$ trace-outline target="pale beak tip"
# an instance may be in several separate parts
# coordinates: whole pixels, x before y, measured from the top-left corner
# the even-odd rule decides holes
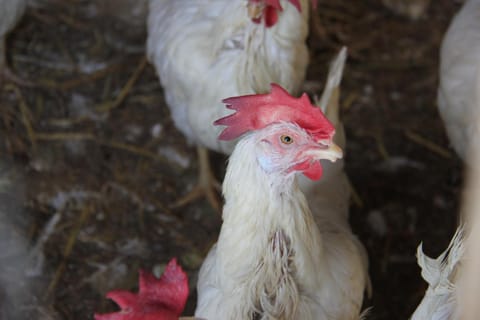
[[[334,156],[336,156],[337,159],[341,159],[343,156],[343,151],[337,144],[333,143],[332,144],[329,148]]]
[[[333,143],[330,145],[329,145],[327,149],[322,152],[324,158],[332,162],[335,162],[343,157],[343,152],[342,150],[337,144]]]

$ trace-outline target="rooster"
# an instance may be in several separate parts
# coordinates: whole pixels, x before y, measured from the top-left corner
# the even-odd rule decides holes
[[[177,263],[176,259],[172,259],[168,264],[163,274],[160,279],[155,278],[152,274],[144,271],[140,271],[139,286],[139,293],[135,294],[128,291],[118,290],[112,291],[107,294],[107,297],[113,300],[121,307],[121,311],[108,314],[95,314],[95,320],[177,320],[185,307],[189,292],[187,275]],[[185,320],[195,318],[179,318]]]
[[[0,0],[0,78],[2,76],[10,80],[18,83],[22,83],[22,80],[17,77],[9,68],[7,63],[6,50],[6,38],[8,34],[15,26],[26,10],[27,0]]]
[[[312,213],[295,177],[298,171],[313,181],[320,179],[323,171],[320,159],[334,161],[342,157],[342,150],[332,141],[335,129],[318,108],[313,106],[305,94],[299,99],[294,98],[279,86],[273,84],[269,94],[250,95],[225,99],[228,108],[237,111],[216,121],[217,125],[227,126],[220,135],[220,139],[229,141],[244,135],[237,144],[230,158],[223,186],[225,205],[223,209],[223,223],[217,244],[211,249],[201,268],[197,285],[198,299],[195,316],[210,319],[359,319],[364,292],[368,279],[362,254],[358,248],[358,241],[351,232],[345,219],[330,219],[334,214],[331,207],[319,208]]]
[[[453,147],[460,157],[468,162],[467,156],[469,145],[479,147],[478,138],[480,138],[479,118],[478,114],[480,110],[480,0],[467,0],[452,22],[443,40],[440,53],[440,80],[438,92],[438,104],[439,110],[445,124],[448,136]],[[476,138],[477,143],[473,142]]]
[[[220,130],[211,126],[212,121],[227,114],[221,102],[225,97],[268,92],[270,82],[274,82],[279,84],[292,94],[298,93],[302,87],[309,58],[305,41],[308,34],[309,0],[207,0],[203,1],[191,0],[150,0],[149,6],[147,52],[148,58],[155,67],[164,90],[165,98],[175,124],[188,140],[198,146],[197,150],[199,158],[199,181],[197,187],[185,198],[176,203],[182,205],[204,194],[216,209],[220,207],[214,191],[214,179],[210,169],[206,148],[227,154],[232,152],[236,141],[221,141],[217,139]],[[317,0],[311,0],[314,7]]]

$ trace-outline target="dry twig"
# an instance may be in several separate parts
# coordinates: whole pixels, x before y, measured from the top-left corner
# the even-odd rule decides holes
[[[141,156],[165,163],[172,167],[177,171],[181,171],[181,167],[177,164],[169,161],[165,158],[160,155],[140,147],[133,145],[120,142],[100,139],[91,133],[62,133],[64,132],[56,133],[38,133],[38,132],[34,134],[36,140],[45,141],[91,141],[103,146],[111,147],[112,148],[125,151]]]
[[[43,79],[38,81],[38,86],[57,90],[66,91],[70,90],[87,83],[91,83],[97,80],[107,76],[113,73],[117,72],[122,69],[125,64],[121,62],[116,62],[108,65],[104,68],[95,71],[91,73],[82,75],[79,77],[68,80],[62,82],[58,82],[50,79]]]
[[[12,91],[16,96],[19,102],[19,106],[22,117],[22,121],[25,128],[33,150],[35,151],[36,147],[36,142],[35,133],[31,123],[32,116],[23,96],[19,88],[12,84],[8,84],[3,88],[7,91]]]
[[[50,283],[45,294],[47,300],[50,297],[64,273],[67,263],[67,261],[71,254],[77,240],[78,235],[82,227],[89,217],[94,210],[91,205],[86,205],[83,209],[78,219],[75,224],[74,228],[70,234],[66,244],[63,251],[63,256],[62,261],[58,267],[53,278]]]
[[[108,112],[116,108],[121,105],[126,98],[137,81],[145,68],[147,64],[147,60],[145,56],[143,56],[140,61],[136,69],[125,85],[120,92],[120,93],[113,102],[109,102],[102,104],[97,107],[97,111],[102,112]]]
[[[378,132],[373,134],[373,138],[375,139],[377,145],[377,149],[380,155],[384,160],[387,160],[391,157],[390,156],[385,146],[383,137],[380,132]]]
[[[423,137],[418,134],[413,132],[409,130],[404,131],[406,137],[412,141],[420,145],[434,153],[442,157],[447,159],[451,159],[452,157],[451,153],[449,151],[442,147]]]

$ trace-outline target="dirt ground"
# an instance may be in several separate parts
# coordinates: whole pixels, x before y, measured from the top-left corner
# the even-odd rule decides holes
[[[91,319],[94,312],[114,310],[115,306],[103,296],[112,288],[136,289],[138,268],[152,269],[160,272],[170,258],[176,256],[188,272],[194,289],[197,271],[205,254],[216,239],[222,221],[204,200],[181,209],[172,209],[170,205],[196,181],[197,162],[194,150],[172,124],[154,69],[144,59],[145,32],[141,27],[133,28],[98,11],[92,0],[50,0],[46,6],[30,8],[8,40],[9,62],[19,76],[38,85],[31,87],[2,83],[0,95],[0,157],[15,163],[15,177],[18,187],[0,193],[3,204],[21,202],[8,219],[12,228],[6,230],[26,240],[30,258],[17,267],[28,271],[28,277],[0,287],[0,298],[12,296],[13,289],[27,296],[1,304],[7,319]],[[310,40],[311,56],[308,78],[312,93],[320,93],[329,61],[343,44],[349,47],[349,56],[341,92],[342,114],[347,134],[347,171],[357,193],[351,207],[351,225],[368,250],[374,294],[364,305],[373,307],[368,319],[408,319],[426,289],[415,260],[416,247],[423,241],[426,253],[434,257],[444,250],[455,230],[462,179],[462,164],[449,146],[436,106],[439,44],[452,16],[460,6],[451,0],[435,0],[419,20],[413,21],[390,12],[379,0],[320,0],[318,12],[320,29]],[[225,157],[213,156],[221,180]],[[193,314],[195,298],[193,289],[185,314]]]

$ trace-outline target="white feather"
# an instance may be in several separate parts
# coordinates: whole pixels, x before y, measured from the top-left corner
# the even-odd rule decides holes
[[[327,113],[327,106],[328,106],[334,90],[338,88],[341,82],[343,76],[343,72],[347,57],[347,47],[342,47],[342,48],[335,58],[331,62],[327,78],[325,87],[321,97],[319,100],[315,99],[315,104],[321,108],[324,113]],[[336,123],[334,121],[334,126]],[[333,120],[329,118],[331,121]]]
[[[429,286],[423,299],[412,316],[410,320],[449,320],[458,319],[455,315],[456,301],[456,287],[455,278],[458,272],[460,266],[460,262],[464,254],[464,236],[463,227],[458,229],[446,250],[435,259],[429,257],[425,255],[422,249],[422,244],[420,244],[417,250],[417,261],[422,270],[422,276]]]

